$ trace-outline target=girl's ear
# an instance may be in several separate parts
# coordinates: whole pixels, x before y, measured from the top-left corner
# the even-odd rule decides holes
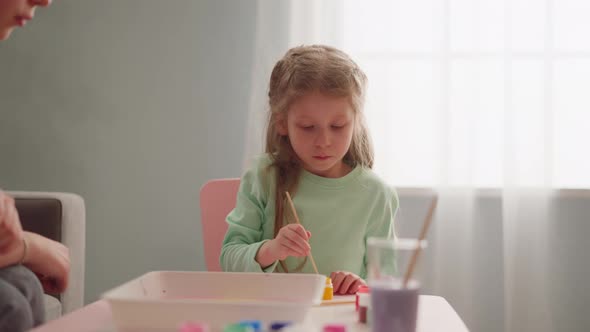
[[[279,117],[277,122],[275,124],[277,132],[282,136],[287,136],[288,134],[288,129],[286,116],[283,115]]]

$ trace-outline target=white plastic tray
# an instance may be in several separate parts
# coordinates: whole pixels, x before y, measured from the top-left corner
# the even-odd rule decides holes
[[[225,325],[243,320],[261,320],[266,323],[277,321],[303,322],[311,306],[320,304],[325,284],[325,276],[312,274],[283,274],[207,272],[155,271],[139,277],[103,294],[103,298],[110,303],[114,321],[119,331],[152,330],[164,329],[173,331],[185,321],[195,321],[208,323],[213,330],[218,330]]]

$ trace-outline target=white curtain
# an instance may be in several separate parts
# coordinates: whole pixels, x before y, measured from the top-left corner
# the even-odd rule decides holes
[[[352,0],[275,2],[258,0],[257,37],[252,76],[249,134],[246,144],[247,156],[261,151],[266,111],[266,96],[271,67],[290,46],[316,43],[329,44],[340,48],[352,56],[369,76],[369,92],[365,111],[376,150],[376,171],[410,197],[426,197],[433,191],[439,198],[439,207],[429,237],[430,244],[422,263],[423,292],[446,297],[472,331],[590,331],[586,306],[590,303],[589,288],[580,282],[590,277],[589,259],[583,254],[590,251],[582,234],[590,234],[590,159],[584,149],[590,139],[590,43],[586,32],[590,30],[590,3],[583,0],[518,0],[492,1],[476,0],[356,1]],[[416,236],[428,205],[409,199],[396,220],[397,231],[403,236]]]

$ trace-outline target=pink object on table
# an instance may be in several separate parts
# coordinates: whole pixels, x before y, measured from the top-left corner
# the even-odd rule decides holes
[[[328,324],[323,327],[323,332],[346,332],[346,326],[342,324]]]
[[[209,330],[208,326],[206,324],[191,322],[186,322],[181,325],[179,329],[179,332],[208,332]]]
[[[200,191],[200,201],[202,232],[206,265],[208,271],[221,271],[219,260],[223,240],[228,227],[225,221],[227,216],[235,206],[240,182],[240,178],[233,178],[229,179],[217,179],[211,180],[204,184]]]

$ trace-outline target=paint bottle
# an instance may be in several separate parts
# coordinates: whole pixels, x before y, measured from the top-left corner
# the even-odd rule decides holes
[[[286,321],[284,322],[275,322],[271,323],[269,329],[271,332],[274,331],[280,331],[284,329],[292,324],[291,322]]]
[[[248,326],[240,324],[231,324],[226,326],[225,326],[223,330],[225,332],[254,332],[254,329],[250,326]]]
[[[369,287],[367,286],[360,286],[356,294],[355,305],[355,309],[358,313],[359,309],[359,298],[361,293],[369,293]]]
[[[323,296],[323,300],[332,300],[333,298],[333,286],[332,281],[330,277],[326,277],[326,282]]]
[[[367,324],[368,320],[369,311],[370,299],[370,294],[367,292],[363,292],[361,293],[357,293],[359,302],[358,319],[359,323]]]
[[[238,323],[240,326],[247,327],[251,328],[253,332],[261,332],[262,330],[262,322],[259,320],[243,320]]]

